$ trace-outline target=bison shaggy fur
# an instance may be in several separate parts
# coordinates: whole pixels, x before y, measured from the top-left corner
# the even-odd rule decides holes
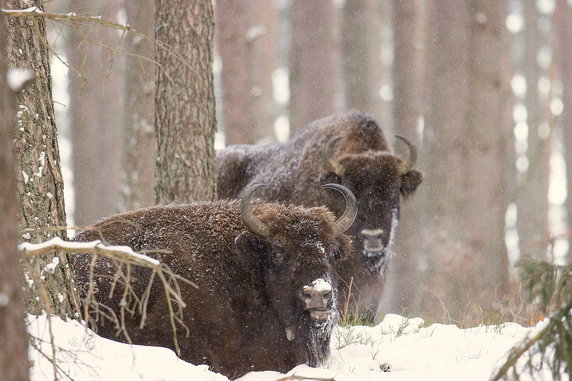
[[[188,336],[180,326],[177,332],[181,358],[195,364],[207,364],[214,370],[232,378],[254,370],[268,370],[286,371],[301,363],[317,366],[328,356],[331,331],[336,319],[336,276],[332,269],[334,262],[348,260],[344,253],[350,250],[349,240],[344,234],[336,236],[334,232],[335,216],[324,207],[308,208],[252,201],[251,212],[269,229],[266,238],[252,232],[243,222],[239,200],[185,205],[156,206],[110,217],[97,223],[93,230],[81,232],[74,241],[90,241],[98,239],[113,245],[125,245],[159,259],[177,274],[194,282],[198,287],[179,282],[185,306],[183,322],[189,329]],[[146,326],[140,330],[140,313],[125,315],[125,326],[132,343],[161,346],[174,349],[172,329],[169,318],[169,308],[161,285],[155,280],[147,309]],[[122,290],[117,288],[110,297],[111,280],[117,268],[110,260],[101,257],[95,263],[93,280],[96,300],[119,315]],[[89,287],[91,256],[82,255],[76,260],[75,269],[80,295],[85,295]],[[109,320],[99,319],[95,327],[100,335],[117,340],[126,341],[118,326]],[[150,279],[150,270],[133,268],[131,284],[136,294],[142,294]],[[306,292],[312,287],[321,289],[318,302],[313,300],[317,296]]]

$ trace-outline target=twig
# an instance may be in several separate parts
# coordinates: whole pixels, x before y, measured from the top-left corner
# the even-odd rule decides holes
[[[570,309],[572,308],[572,301],[548,317],[549,321],[544,327],[531,338],[523,342],[520,347],[514,347],[505,363],[490,380],[493,381],[498,381],[507,373],[510,368],[515,366],[519,358],[525,353],[549,331],[556,325],[558,324],[561,318],[570,313]]]

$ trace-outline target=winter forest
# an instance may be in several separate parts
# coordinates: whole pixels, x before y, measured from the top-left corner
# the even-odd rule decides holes
[[[250,380],[569,380],[572,363],[572,71],[572,0],[95,0],[0,0],[0,380]]]

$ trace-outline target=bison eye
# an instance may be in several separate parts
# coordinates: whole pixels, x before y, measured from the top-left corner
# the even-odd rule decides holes
[[[274,250],[271,255],[271,259],[272,263],[274,266],[278,266],[282,265],[285,261],[285,256],[283,252]]]
[[[336,260],[341,258],[344,257],[344,253],[342,249],[338,246],[335,246],[330,253],[330,256]]]

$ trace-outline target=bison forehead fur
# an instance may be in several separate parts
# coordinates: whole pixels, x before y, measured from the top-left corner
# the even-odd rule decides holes
[[[352,283],[354,298],[358,301],[357,312],[362,312],[371,304],[375,305],[381,296],[385,280],[384,276],[402,199],[412,195],[422,181],[422,173],[405,165],[406,160],[392,153],[381,128],[371,116],[354,111],[321,119],[306,126],[287,143],[262,146],[230,146],[216,154],[219,168],[218,189],[220,197],[239,198],[243,190],[255,183],[264,183],[270,186],[257,194],[267,201],[280,201],[309,206],[325,205],[338,215],[344,210],[344,203],[341,197],[320,187],[321,184],[337,182],[348,187],[356,195],[358,210],[357,218],[348,232],[353,241],[355,265],[337,269],[342,279],[340,283],[341,303],[348,293],[347,284]],[[337,165],[330,168],[324,164],[324,150],[334,140],[338,140],[330,154]]]
[[[348,237],[334,237],[332,224],[336,217],[325,208],[305,208],[257,202],[253,202],[253,213],[270,228],[270,238],[262,238],[248,231],[241,220],[239,201],[220,201],[213,203],[153,207],[111,217],[96,223],[94,231],[81,232],[74,240],[81,241],[101,239],[110,244],[131,246],[134,250],[150,252],[153,257],[159,258],[176,273],[196,283],[198,289],[180,282],[182,297],[187,306],[184,312],[184,322],[191,331],[187,338],[178,330],[181,358],[196,364],[207,363],[216,371],[234,378],[251,370],[273,369],[285,372],[301,362],[316,366],[328,356],[330,332],[335,320],[335,305],[330,319],[316,323],[308,317],[309,312],[303,308],[298,290],[316,280],[336,286],[331,264],[338,252],[350,250]],[[132,341],[137,344],[156,345],[173,348],[172,332],[168,316],[169,309],[162,287],[155,281],[148,306],[147,325],[139,330],[140,314],[126,316],[126,327]],[[104,258],[96,261],[94,278],[97,300],[118,313],[122,289],[118,287],[109,299],[111,279],[116,269],[115,265]],[[75,266],[77,282],[80,294],[88,289],[91,256],[79,256]],[[149,272],[133,269],[132,286],[138,296],[144,291],[150,276]],[[108,321],[100,320],[96,327],[102,336],[123,341],[116,327]]]

